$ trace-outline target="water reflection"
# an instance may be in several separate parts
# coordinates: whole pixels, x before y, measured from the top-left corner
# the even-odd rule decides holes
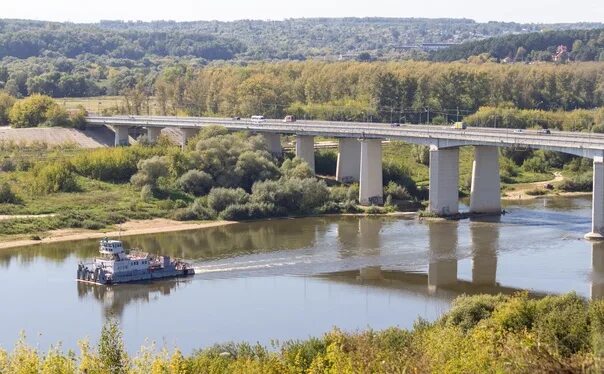
[[[452,285],[457,282],[457,256],[456,252],[458,247],[458,221],[448,221],[444,222],[428,222],[429,246],[428,284],[430,290],[434,291],[440,287],[445,286]]]
[[[493,217],[491,218],[485,218],[474,220],[470,223],[470,236],[472,244],[472,282],[479,286],[496,286],[497,262],[497,255],[499,243],[500,221],[500,217]]]
[[[592,299],[600,299],[604,298],[604,242],[597,241],[599,242],[591,242],[592,252],[592,269],[591,282],[590,295]]]
[[[381,246],[381,231],[384,223],[384,219],[380,217],[346,217],[338,221],[337,226],[338,239],[340,244],[340,248],[339,252],[340,258],[344,258],[361,255],[371,256],[375,255],[379,255]]]
[[[124,311],[129,304],[140,303],[148,303],[159,298],[168,296],[178,288],[192,282],[189,280],[181,279],[175,280],[163,280],[145,283],[127,284],[123,284],[111,286],[102,286],[77,282],[77,291],[79,299],[84,299],[90,297],[95,298],[102,306],[104,318],[115,317],[122,317]]]

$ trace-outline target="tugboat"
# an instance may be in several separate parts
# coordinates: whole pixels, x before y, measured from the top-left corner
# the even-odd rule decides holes
[[[191,265],[178,259],[171,260],[169,256],[153,256],[147,253],[133,250],[125,252],[121,240],[111,240],[105,238],[100,241],[99,251],[101,256],[94,259],[92,264],[79,263],[77,273],[77,281],[101,285],[106,285],[122,283],[127,283],[169,278],[182,277],[193,275],[195,272]]]

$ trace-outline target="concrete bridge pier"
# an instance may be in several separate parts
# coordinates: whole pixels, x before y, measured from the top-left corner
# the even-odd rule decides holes
[[[499,166],[499,155],[498,148],[493,146],[475,146],[475,158],[473,164],[470,203],[470,212],[475,213],[488,213],[501,214],[501,200]]]
[[[264,139],[267,146],[268,151],[276,157],[280,157],[282,154],[281,136],[277,133],[260,133]],[[314,161],[314,153],[313,154],[313,163]],[[314,140],[313,142],[313,148],[314,146]],[[314,152],[314,148],[313,151]]]
[[[182,135],[181,140],[181,146],[183,149],[186,145],[189,139],[190,139],[197,135],[199,131],[199,129],[195,128],[181,128],[179,129]]]
[[[585,235],[585,238],[591,240],[604,240],[604,158],[601,156],[595,156],[593,162],[593,176],[592,211],[592,227],[591,232]]]
[[[314,174],[315,171],[315,166],[314,143],[314,136],[298,135],[296,138],[296,156],[302,159],[308,163]]]
[[[152,144],[156,143],[161,133],[162,128],[160,127],[148,127],[147,130],[147,141]]]
[[[129,145],[129,133],[128,135],[129,126],[124,126],[112,125],[113,128],[115,133],[115,140],[114,144],[116,147],[119,146],[125,146]]]
[[[382,147],[380,139],[364,139],[360,141],[361,146],[360,169],[360,181],[359,202],[363,205],[379,205],[383,204],[382,158]]]
[[[458,206],[459,192],[458,194],[459,174],[459,149],[455,148],[439,149],[435,146],[431,146],[430,153],[429,180],[429,211],[435,214],[444,216],[457,214],[459,211]]]
[[[604,299],[604,242],[600,241],[592,242],[592,270],[591,279],[590,296],[592,300]]]
[[[357,139],[349,138],[340,138],[339,141],[336,175],[336,179],[340,182],[348,183],[353,182],[358,182],[360,178],[361,143]]]

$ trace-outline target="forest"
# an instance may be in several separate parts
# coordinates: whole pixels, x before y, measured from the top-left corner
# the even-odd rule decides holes
[[[503,36],[468,42],[445,49],[436,51],[432,54],[431,59],[437,61],[450,61],[463,60],[482,55],[500,61],[506,59],[517,62],[544,61],[552,61],[556,58],[558,62],[573,61],[604,61],[604,28],[587,30],[556,30]],[[560,45],[567,51],[560,53],[558,57],[554,57],[558,52]]]

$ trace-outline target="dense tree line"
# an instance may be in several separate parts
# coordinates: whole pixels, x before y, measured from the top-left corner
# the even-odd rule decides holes
[[[578,61],[604,61],[604,28],[588,30],[558,30],[525,34],[511,35],[464,43],[460,45],[437,51],[432,55],[432,59],[438,61],[455,61],[481,55],[498,60],[527,61],[551,61],[555,59],[561,62],[569,60]],[[562,45],[566,50],[557,50]]]
[[[163,71],[155,82],[154,91],[161,114],[245,116],[257,114],[278,118],[286,114],[294,114],[301,118],[316,118],[332,120],[354,120],[435,123],[456,121],[484,106],[509,106],[522,109],[561,110],[604,106],[604,75],[601,63],[586,63],[567,65],[520,65],[408,62],[395,63],[325,62],[290,62],[286,63],[261,63],[244,66],[222,66],[199,69],[181,66]]]

